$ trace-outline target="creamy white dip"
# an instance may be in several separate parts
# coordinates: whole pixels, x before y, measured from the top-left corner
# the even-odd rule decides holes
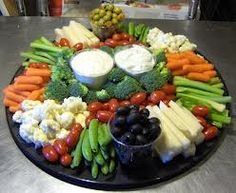
[[[83,76],[96,77],[106,74],[113,68],[113,59],[110,55],[103,51],[98,49],[94,49],[92,50],[84,51],[80,53],[79,53],[74,57],[72,59],[70,63],[70,64],[72,68],[75,72],[76,73]]]
[[[133,46],[127,49],[120,51],[115,54],[115,62],[118,67],[131,74],[134,75],[140,74],[148,71],[152,70],[155,64],[155,60],[153,56],[147,49],[142,46],[137,45],[133,45]]]

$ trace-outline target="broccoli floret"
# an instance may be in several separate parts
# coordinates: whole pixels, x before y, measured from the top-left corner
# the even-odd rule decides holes
[[[69,97],[69,91],[67,86],[64,82],[60,81],[50,81],[45,90],[44,97],[45,99],[49,99],[56,100],[58,102],[62,102],[64,99],[65,98]]]
[[[103,90],[104,88],[110,96],[111,98],[115,96],[114,93],[115,87],[116,89],[116,84],[113,83],[109,81],[110,82],[108,82],[103,86]]]
[[[74,79],[74,75],[70,67],[66,65],[57,65],[52,67],[52,74],[51,79],[54,81],[62,81],[66,83],[67,84],[69,84],[72,79]]]
[[[166,58],[164,49],[160,48],[161,49],[157,49],[153,51],[153,53],[156,57],[156,63],[165,62],[166,62]]]
[[[101,91],[96,91],[96,96],[99,101],[106,101],[110,99],[111,97],[106,90],[102,89]]]
[[[124,71],[117,67],[113,68],[109,73],[108,76],[108,80],[109,80],[113,82],[119,82],[123,80],[125,76],[126,75]]]
[[[135,93],[143,91],[143,90],[140,86],[138,81],[135,79],[131,77],[127,76],[125,76],[124,80],[123,80],[117,84],[117,85],[114,91],[115,97],[119,99],[126,99],[130,97],[131,97],[131,95],[135,94]]]
[[[77,96],[75,97],[79,96],[82,97],[86,95],[88,92],[88,88],[84,85],[78,81],[74,81],[74,82],[70,84],[69,89],[70,95],[73,96]]]
[[[146,91],[150,93],[156,90],[161,88],[165,83],[167,83],[171,75],[170,71],[162,64],[164,63],[160,63],[160,65],[159,65],[152,70],[146,73],[140,77],[140,81],[142,85],[143,85],[146,90]]]
[[[95,101],[99,101],[98,100],[96,96],[96,92],[95,91],[91,91],[89,90],[87,94],[84,98],[84,100],[86,103],[90,103]]]

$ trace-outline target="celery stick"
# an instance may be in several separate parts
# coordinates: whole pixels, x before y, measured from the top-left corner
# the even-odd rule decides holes
[[[177,92],[182,92],[186,93],[191,94],[191,93],[198,94],[206,96],[214,96],[212,97],[217,96],[221,96],[224,94],[222,93],[221,95],[210,92],[205,91],[197,89],[186,87],[177,87],[176,92],[179,93]]]
[[[31,59],[36,60],[40,62],[49,63],[47,64],[55,65],[55,62],[52,61],[48,59],[34,54],[26,52],[24,52],[20,54],[22,57]]]
[[[224,116],[217,114],[212,113],[211,115],[210,113],[210,118],[214,121],[219,122],[225,124],[230,124],[231,120],[231,117],[225,116]]]
[[[30,45],[31,48],[41,49],[47,51],[56,52],[60,53],[63,52],[64,49],[62,48],[57,47],[53,46],[50,46],[43,44],[32,42]]]
[[[41,42],[42,42],[46,45],[52,46],[56,46],[54,44],[44,37],[42,37],[40,38]]]
[[[179,98],[180,97],[184,97],[195,100],[200,101],[204,103],[206,103],[216,110],[220,112],[223,112],[225,110],[226,106],[222,104],[212,101],[208,99],[197,96],[194,96],[189,94],[177,93],[177,97]]]
[[[223,124],[221,122],[213,121],[212,124],[213,125],[217,127],[218,128],[222,128],[223,126]]]
[[[211,85],[216,88],[223,88],[224,87],[223,83],[219,83]]]
[[[208,81],[208,84],[212,85],[213,84],[221,83],[221,79],[220,81],[219,77],[215,77],[209,80],[211,81]]]
[[[35,51],[34,54],[36,54],[36,55],[44,57],[54,62],[56,62],[56,59],[50,55],[46,52],[42,51]]]
[[[212,86],[207,84],[207,83],[198,82],[198,81],[189,80],[185,78],[177,76],[175,76],[174,79],[174,85],[179,86],[185,86],[193,88],[196,88],[210,92],[216,93],[217,94],[221,95],[225,92],[222,89],[216,88]]]

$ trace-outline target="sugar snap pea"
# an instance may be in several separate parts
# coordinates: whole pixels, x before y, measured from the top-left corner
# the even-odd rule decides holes
[[[91,173],[93,178],[97,178],[98,174],[98,166],[95,160],[96,159],[93,159],[91,167]]]
[[[85,134],[82,144],[82,154],[85,159],[89,161],[92,161],[92,152],[91,147],[89,141],[89,133],[87,128],[85,131],[85,132],[84,136]]]
[[[99,123],[97,119],[92,119],[94,120],[91,120],[89,127],[89,140],[91,148],[94,153],[97,153],[98,151],[98,127]]]
[[[115,169],[116,165],[114,160],[112,159],[111,158],[109,165],[109,173],[112,173]]]
[[[101,166],[105,164],[105,161],[102,155],[102,154],[100,149],[96,155],[95,155],[94,159],[95,159],[97,164],[101,165]]]
[[[100,150],[102,155],[105,160],[108,160],[109,158],[109,154],[106,149],[105,149],[101,147]]]
[[[115,149],[112,145],[109,150],[110,150],[110,157],[115,158],[116,152],[115,153]]]
[[[101,172],[105,175],[107,175],[109,171],[109,168],[107,163],[105,163],[101,168]]]
[[[106,147],[104,146],[106,146],[111,143],[112,140],[111,135],[108,129],[110,128],[106,125],[108,124],[103,124],[102,127],[104,135],[102,139],[102,144],[99,145]]]

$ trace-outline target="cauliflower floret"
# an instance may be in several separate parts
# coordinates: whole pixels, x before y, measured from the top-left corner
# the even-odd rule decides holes
[[[65,99],[64,100],[64,101],[62,105],[62,107],[66,110],[64,111],[69,111],[75,114],[80,113],[78,112],[85,111],[87,108],[87,104],[81,100],[83,99],[79,97],[70,97]]]
[[[40,123],[40,127],[45,134],[47,135],[48,139],[50,139],[55,138],[56,132],[60,130],[60,124],[55,121],[51,119],[45,119]]]
[[[90,112],[89,111],[85,111],[84,110],[83,115],[87,117],[88,115],[89,117]]]
[[[36,106],[42,103],[39,101],[28,100],[24,100],[21,104],[21,107],[23,111],[27,111],[31,110]]]
[[[75,118],[75,122],[78,123],[80,123],[83,128],[86,126],[86,123],[85,123],[87,115],[86,117],[85,115],[80,113],[81,114],[77,114]]]
[[[70,131],[63,128],[58,132],[56,134],[56,138],[65,139],[69,133]]]
[[[26,116],[22,121],[23,124],[30,124],[34,126],[37,126],[39,123],[39,121],[38,121],[32,117],[28,116]]]
[[[12,118],[14,122],[18,123],[22,123],[22,118],[23,112],[19,110],[20,111],[16,111],[13,116]]]
[[[74,120],[74,114],[70,112],[64,112],[64,113],[60,115],[60,123],[63,128],[68,129],[69,129]]]
[[[27,142],[28,143],[29,143],[33,142],[33,138],[34,130],[38,128],[38,126],[29,124],[21,124],[19,130],[19,134],[23,140]]]
[[[35,145],[35,148],[38,148],[48,143],[49,143],[47,136],[38,126],[37,128],[35,128],[33,135],[33,141]]]

